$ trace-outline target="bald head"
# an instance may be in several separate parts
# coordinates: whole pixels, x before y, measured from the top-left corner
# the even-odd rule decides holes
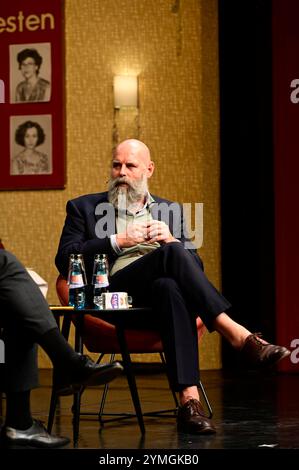
[[[131,177],[135,179],[143,176],[147,179],[151,177],[154,170],[154,164],[151,160],[149,148],[141,141],[134,139],[127,139],[119,144],[115,149],[113,153],[112,164],[112,177],[125,176]],[[118,172],[113,170],[120,170]]]
[[[149,148],[142,142],[136,139],[128,139],[118,144],[113,153],[113,159],[119,155],[123,155],[121,156],[127,155],[127,156],[131,155],[132,157],[136,158],[147,167],[151,160]]]

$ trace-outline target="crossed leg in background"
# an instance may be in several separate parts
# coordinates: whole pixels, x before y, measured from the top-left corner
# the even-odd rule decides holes
[[[83,385],[98,385],[108,382],[118,376],[124,368],[118,363],[97,365],[87,357],[76,353],[62,336],[42,294],[25,269],[15,256],[5,250],[0,249],[0,302],[1,308],[0,323],[4,333],[5,353],[5,364],[2,369],[6,399],[6,416],[5,423],[1,431],[0,441],[2,446],[19,445],[38,447],[60,447],[70,442],[68,438],[50,435],[40,421],[33,419],[30,410],[30,391],[38,385],[37,350],[36,342],[44,349],[53,363],[56,389],[64,394],[70,394]]]

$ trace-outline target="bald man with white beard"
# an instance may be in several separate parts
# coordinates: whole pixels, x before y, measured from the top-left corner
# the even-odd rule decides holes
[[[231,305],[216,289],[205,276],[202,262],[195,249],[190,247],[190,241],[186,235],[182,211],[180,205],[150,194],[147,183],[155,171],[148,147],[141,141],[130,139],[119,144],[113,153],[108,192],[82,196],[68,202],[66,218],[56,258],[56,265],[62,275],[67,276],[68,261],[70,253],[83,253],[89,278],[92,270],[94,253],[104,253],[108,255],[110,267],[110,291],[125,291],[133,297],[134,305],[151,307],[154,313],[148,321],[148,326],[156,325],[161,334],[170,378],[173,387],[179,394],[180,405],[177,418],[178,429],[186,433],[207,434],[216,432],[215,426],[205,414],[200,401],[197,385],[199,380],[198,347],[196,317],[200,316],[209,331],[217,331],[235,348],[239,350],[247,364],[258,368],[267,367],[288,356],[291,352],[284,347],[270,344],[231,319],[225,312]],[[165,217],[165,210],[161,210],[162,205],[179,212],[179,217]]]

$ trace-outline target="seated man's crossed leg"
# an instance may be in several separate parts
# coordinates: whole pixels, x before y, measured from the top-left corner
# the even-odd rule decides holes
[[[215,432],[215,428],[211,420],[206,417],[200,401],[197,385],[199,380],[198,345],[196,322],[196,316],[200,317],[209,331],[217,331],[235,348],[239,350],[249,366],[260,368],[269,366],[288,356],[290,352],[287,348],[270,344],[260,338],[230,318],[225,312],[230,307],[230,303],[226,300],[208,280],[196,258],[191,255],[178,241],[166,244],[116,272],[111,278],[111,290],[125,290],[132,296],[135,305],[152,307],[154,317],[148,320],[148,326],[155,323],[161,333],[170,379],[175,390],[179,392],[180,406],[178,413],[178,427],[186,432],[202,434]]]

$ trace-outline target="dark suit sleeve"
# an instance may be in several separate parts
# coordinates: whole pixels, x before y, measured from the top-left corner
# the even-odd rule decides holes
[[[106,253],[110,259],[114,258],[115,254],[111,246],[110,239],[106,237],[102,239],[96,237],[95,233],[92,234],[88,233],[88,227],[91,222],[87,220],[88,216],[87,212],[79,208],[75,201],[68,201],[66,208],[67,213],[55,261],[58,271],[66,278],[68,271],[69,254],[74,253],[81,253],[83,254],[88,277],[90,276],[93,264],[94,254],[99,253]]]

